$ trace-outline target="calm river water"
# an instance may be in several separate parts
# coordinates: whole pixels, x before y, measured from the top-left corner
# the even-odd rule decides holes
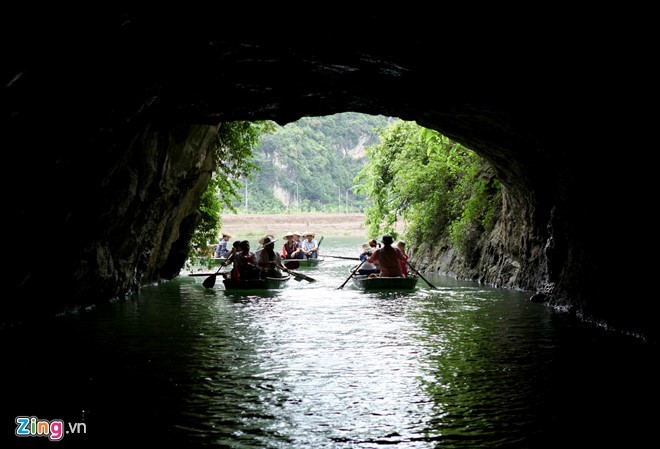
[[[2,396],[4,447],[62,447],[66,445],[89,447],[147,444],[151,447],[301,448],[398,448],[595,447],[601,444],[637,447],[655,434],[657,395],[656,347],[528,301],[530,293],[498,289],[436,276],[424,276],[438,288],[433,290],[421,280],[413,293],[362,293],[349,283],[341,290],[336,289],[346,280],[353,261],[327,258],[318,268],[303,271],[318,282],[290,281],[286,289],[267,295],[226,295],[220,279],[212,291],[202,288],[203,277],[186,277],[140,290],[140,294],[78,314],[70,314],[33,325],[2,331],[3,371]],[[62,421],[68,431],[57,444],[42,436],[15,437],[19,416]],[[354,238],[325,238],[322,247],[326,254],[356,256],[360,241]]]

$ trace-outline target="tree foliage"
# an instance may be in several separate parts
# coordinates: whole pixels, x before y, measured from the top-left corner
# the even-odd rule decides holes
[[[435,131],[423,128],[412,122],[398,121],[391,124],[380,133],[380,143],[368,148],[369,164],[365,165],[356,177],[356,191],[363,193],[373,200],[373,205],[366,212],[370,235],[379,235],[385,232],[391,233],[397,238],[395,230],[396,221],[402,218],[408,223],[407,238],[413,246],[419,246],[423,242],[437,241],[442,235],[447,235],[453,244],[464,250],[468,250],[468,246],[475,236],[491,229],[501,208],[501,196],[499,180],[495,179],[487,162],[475,153]]]
[[[284,126],[276,126],[274,132],[263,136],[254,153],[254,165],[259,168],[259,175],[252,179],[241,178],[241,198],[236,197],[233,206],[243,213],[324,212],[359,212],[364,211],[366,196],[356,196],[352,189],[354,177],[367,160],[364,151],[364,147],[378,142],[377,129],[384,127],[392,118],[350,112],[320,117],[305,117]]]
[[[221,213],[225,210],[234,210],[234,201],[240,197],[241,178],[250,178],[258,168],[252,161],[253,150],[263,134],[270,132],[274,129],[272,122],[262,121],[251,122],[247,121],[224,122],[219,127],[214,146],[214,153],[216,169],[201,199],[200,208],[201,218],[192,238],[190,253],[192,257],[208,253],[209,245],[218,241],[218,235],[221,223]]]

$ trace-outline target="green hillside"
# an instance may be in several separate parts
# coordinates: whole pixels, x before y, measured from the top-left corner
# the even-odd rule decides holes
[[[253,163],[259,168],[250,179],[241,178],[241,197],[234,205],[239,213],[318,212],[363,212],[366,206],[364,195],[355,195],[352,190],[354,178],[367,161],[365,147],[379,142],[377,131],[395,119],[350,112],[320,117],[306,117],[284,126],[275,125],[275,132],[262,136],[260,143],[253,153],[254,157]]]

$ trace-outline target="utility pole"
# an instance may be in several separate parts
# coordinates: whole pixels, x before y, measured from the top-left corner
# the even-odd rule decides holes
[[[245,181],[245,191],[244,195],[245,203],[245,209],[247,213],[248,207],[248,179],[246,176]]]

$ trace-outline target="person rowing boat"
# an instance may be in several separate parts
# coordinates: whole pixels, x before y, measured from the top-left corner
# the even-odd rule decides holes
[[[245,240],[239,243],[239,250],[234,257],[234,267],[231,273],[231,279],[238,280],[259,279],[260,275],[259,270],[256,265],[256,258],[254,253],[250,251],[250,246],[249,241]]]
[[[375,264],[381,272],[381,276],[386,277],[403,277],[401,266],[402,263],[405,264],[406,260],[402,252],[397,248],[392,246],[394,239],[390,234],[384,234],[381,240],[383,247],[376,250],[367,260],[367,262]]]
[[[282,259],[280,254],[274,250],[274,244],[278,239],[273,239],[271,235],[267,235],[259,241],[262,243],[263,247],[259,254],[257,261],[257,265],[262,271],[262,277],[282,277],[281,269],[287,269],[282,264]]]

